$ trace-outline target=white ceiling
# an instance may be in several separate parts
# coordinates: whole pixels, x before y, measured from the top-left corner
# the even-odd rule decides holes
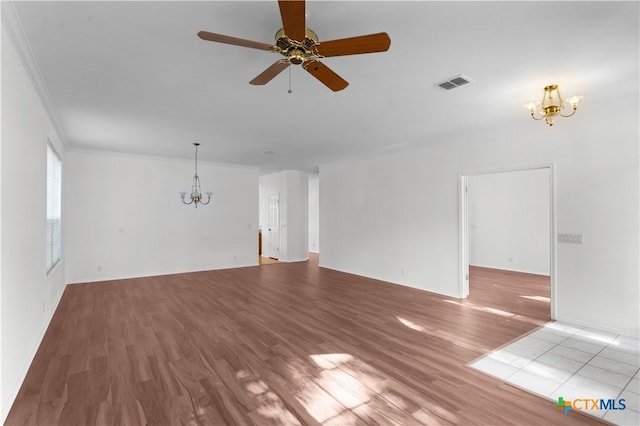
[[[312,170],[323,164],[443,141],[508,124],[516,126],[545,126],[531,120],[522,104],[541,97],[544,85],[558,83],[564,95],[583,94],[583,110],[604,97],[629,95],[638,99],[638,2],[549,2],[313,1],[307,2],[307,26],[317,33],[321,41],[386,31],[392,40],[389,52],[323,59],[325,63],[351,84],[344,91],[333,93],[300,67],[291,67],[292,93],[288,94],[289,74],[285,71],[265,86],[250,86],[248,82],[280,57],[270,52],[204,41],[195,36],[200,29],[271,44],[281,24],[278,6],[275,1],[86,2],[16,2],[15,8],[53,109],[54,118],[69,149],[95,149],[173,158],[193,158],[192,142],[200,142],[199,159],[260,167],[263,172],[282,169]],[[474,82],[446,93],[434,84],[460,73],[470,77]]]

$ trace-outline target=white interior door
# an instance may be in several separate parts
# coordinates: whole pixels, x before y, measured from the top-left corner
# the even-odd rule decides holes
[[[266,238],[267,242],[266,256],[277,259],[279,258],[279,194],[269,194],[268,209],[268,218]]]

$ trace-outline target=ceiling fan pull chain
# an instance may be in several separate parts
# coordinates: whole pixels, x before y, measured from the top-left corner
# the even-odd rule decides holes
[[[289,84],[288,93],[290,94],[292,93],[291,82],[292,79],[291,74],[292,73],[291,68],[293,67],[289,66]]]

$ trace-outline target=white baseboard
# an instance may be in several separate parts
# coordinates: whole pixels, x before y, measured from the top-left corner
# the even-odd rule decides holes
[[[640,335],[631,333],[628,331],[614,328],[606,327],[600,325],[565,317],[560,316],[556,316],[554,320],[572,324],[579,326],[587,327],[612,333],[626,336],[634,338],[640,338]]]

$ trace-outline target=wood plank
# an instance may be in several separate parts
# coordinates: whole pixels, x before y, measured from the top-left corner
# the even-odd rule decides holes
[[[553,408],[553,403],[466,367],[466,363],[549,321],[549,277],[472,267],[470,297],[462,300],[318,267],[316,254],[310,254],[310,261],[68,286],[7,419],[6,425],[138,425],[147,423],[160,425],[375,424],[603,424],[601,420],[572,412],[565,416]]]

